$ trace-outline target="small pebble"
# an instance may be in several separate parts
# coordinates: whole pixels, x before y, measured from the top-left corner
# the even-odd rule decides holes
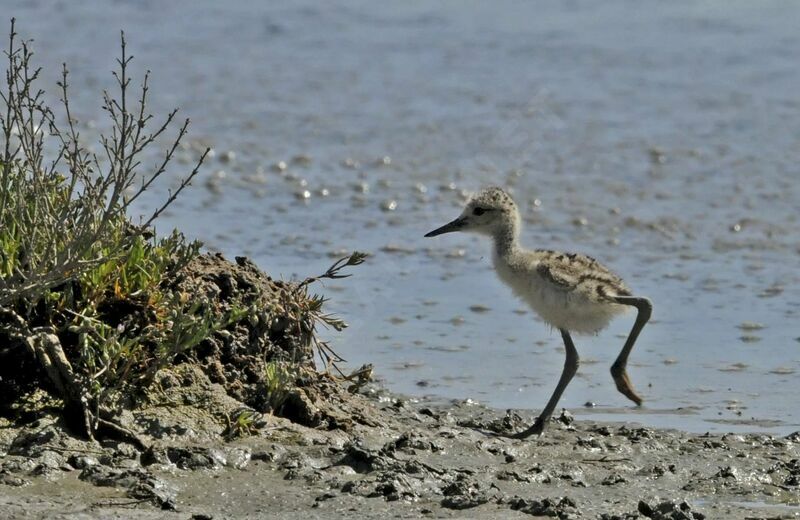
[[[282,161],[279,161],[272,166],[272,169],[277,172],[282,172],[286,170],[287,166],[286,162]]]
[[[342,163],[342,165],[348,168],[352,169],[356,169],[361,165],[355,159],[351,158],[346,158]]]
[[[666,161],[666,157],[665,152],[661,149],[657,147],[652,147],[649,151],[650,159],[653,164],[664,164]]]
[[[444,255],[448,258],[462,258],[466,255],[466,251],[463,249],[454,249],[456,250],[452,250]]]
[[[296,164],[303,165],[307,165],[311,163],[312,159],[309,155],[301,154],[300,155],[296,155],[292,158],[292,162]]]
[[[738,329],[749,331],[761,330],[766,327],[763,324],[755,322],[745,321],[738,325]]]
[[[744,363],[738,362],[727,366],[718,368],[719,371],[728,372],[737,372],[745,370],[749,366]]]
[[[741,342],[749,343],[753,343],[761,341],[762,338],[758,336],[752,335],[743,335],[739,338]]]

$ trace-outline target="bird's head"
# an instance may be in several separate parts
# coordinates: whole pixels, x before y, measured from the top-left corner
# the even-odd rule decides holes
[[[490,187],[481,191],[470,198],[460,216],[454,220],[426,234],[425,237],[433,237],[441,234],[458,231],[469,231],[489,235],[495,235],[511,227],[515,227],[519,217],[516,205],[511,197],[502,189],[498,187]]]

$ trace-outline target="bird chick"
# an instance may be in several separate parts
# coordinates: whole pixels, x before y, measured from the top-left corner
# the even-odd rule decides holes
[[[652,305],[647,298],[633,296],[623,280],[606,267],[587,255],[539,249],[529,250],[522,247],[519,240],[521,221],[517,206],[509,194],[499,187],[488,187],[470,199],[459,217],[424,236],[431,237],[455,231],[473,232],[489,236],[494,240],[493,263],[498,276],[547,323],[560,330],[566,351],[565,365],[555,390],[544,409],[532,426],[513,437],[520,438],[542,433],[564,390],[578,369],[579,357],[570,333],[593,334],[605,328],[612,319],[632,306],[638,310],[637,317],[626,343],[610,369],[618,390],[638,405],[642,403],[641,397],[635,392],[626,371],[628,357],[642,329],[652,314]]]

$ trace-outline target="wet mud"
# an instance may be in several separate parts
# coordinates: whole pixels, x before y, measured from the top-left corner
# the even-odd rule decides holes
[[[313,428],[279,417],[269,417],[253,436],[223,441],[224,423],[213,410],[234,404],[222,386],[211,382],[201,370],[194,370],[182,392],[209,405],[204,407],[178,405],[168,397],[126,417],[131,427],[149,425],[146,450],[113,439],[91,443],[72,438],[55,417],[47,414],[25,426],[0,425],[0,505],[6,518],[305,518],[355,518],[417,517],[438,518],[585,518],[612,519],[795,518],[800,512],[800,432],[780,437],[761,434],[694,434],[619,424],[575,420],[567,410],[552,420],[543,436],[520,441],[507,437],[533,420],[531,414],[495,410],[467,401],[444,403],[409,400],[370,386],[356,395],[331,382],[303,394],[326,420]]]

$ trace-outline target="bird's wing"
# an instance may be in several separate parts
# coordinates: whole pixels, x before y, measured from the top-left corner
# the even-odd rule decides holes
[[[537,274],[544,279],[553,284],[566,290],[574,290],[577,286],[577,280],[568,272],[548,263],[540,262],[536,268]]]
[[[603,299],[613,295],[629,295],[630,291],[625,285],[622,279],[593,258],[586,255],[578,254],[554,253],[548,251],[540,253],[536,269],[537,273],[540,277],[565,291],[573,291],[579,289],[588,293],[592,293]]]

